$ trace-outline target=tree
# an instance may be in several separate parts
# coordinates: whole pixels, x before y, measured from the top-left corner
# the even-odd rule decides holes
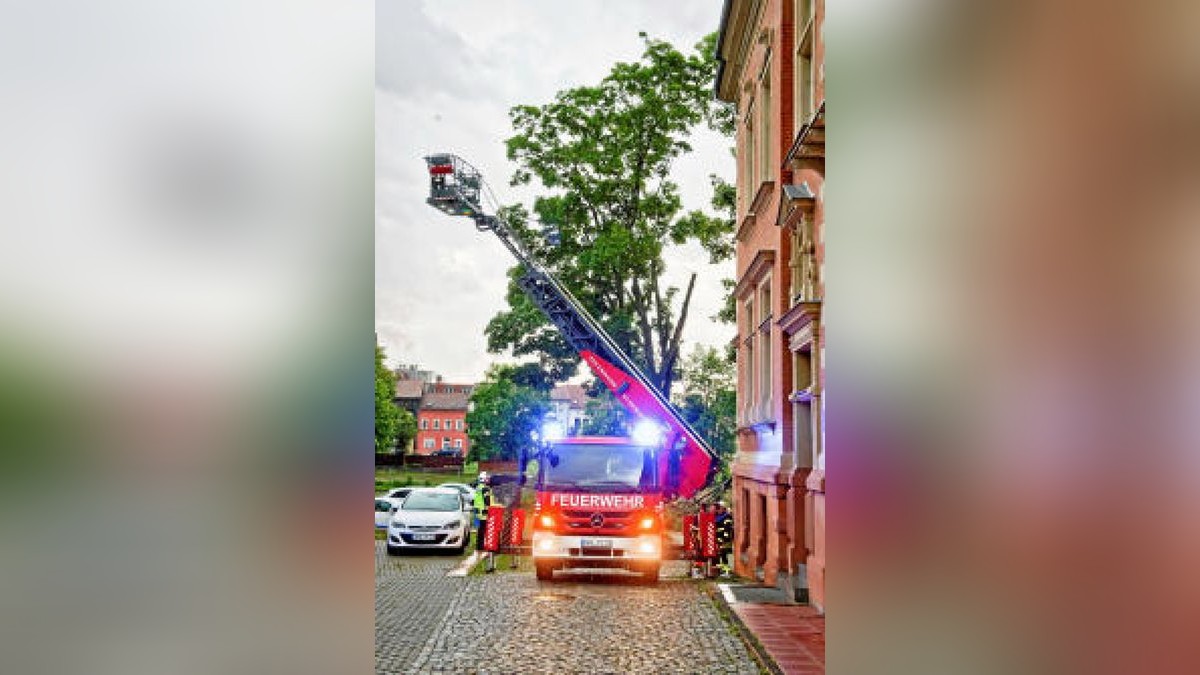
[[[530,371],[519,366],[505,365],[493,365],[488,369],[484,381],[477,386],[471,396],[471,408],[467,414],[467,423],[471,440],[469,460],[515,460],[523,448],[527,448],[532,443],[532,434],[540,430],[541,423],[550,409],[549,398],[546,391],[519,383]]]
[[[598,85],[561,90],[552,102],[541,106],[518,106],[509,111],[515,133],[507,142],[507,154],[519,167],[511,180],[514,185],[529,183],[536,177],[550,193],[535,199],[532,213],[519,206],[501,212],[536,257],[562,281],[666,395],[670,393],[695,281],[693,274],[680,300],[679,288],[665,285],[664,246],[696,241],[706,248],[715,263],[733,254],[733,228],[728,220],[694,212],[679,217],[682,206],[677,185],[669,178],[673,160],[692,149],[686,139],[701,122],[726,132],[733,127],[731,107],[715,100],[710,89],[716,66],[712,56],[715,36],[706,37],[689,56],[642,33],[646,49],[636,63],[617,63]],[[556,380],[564,380],[577,369],[578,356],[510,279],[507,308],[487,324],[488,349],[537,356],[541,367]],[[557,234],[555,245],[545,236],[551,227]]]
[[[736,381],[734,364],[722,355],[718,348],[697,346],[682,367],[684,391],[676,401],[682,415],[714,448],[721,458],[723,466],[728,466],[736,450]]]
[[[415,420],[410,412],[396,406],[394,400],[396,381],[394,373],[384,365],[384,350],[376,343],[375,350],[375,452],[388,452],[399,446],[405,446],[416,435],[416,425]]]

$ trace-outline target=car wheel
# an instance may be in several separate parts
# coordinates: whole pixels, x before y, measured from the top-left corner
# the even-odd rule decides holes
[[[401,554],[400,548],[389,545],[387,548],[387,554],[393,556],[397,556]]]
[[[554,568],[550,565],[545,563],[535,563],[536,577],[539,581],[552,581]]]

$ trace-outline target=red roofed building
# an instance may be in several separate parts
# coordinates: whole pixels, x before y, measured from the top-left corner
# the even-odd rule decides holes
[[[438,450],[457,450],[465,457],[469,450],[469,440],[467,432],[466,415],[469,405],[469,397],[475,385],[448,384],[437,382],[426,385],[417,414],[417,435],[415,441],[415,453],[427,456]]]

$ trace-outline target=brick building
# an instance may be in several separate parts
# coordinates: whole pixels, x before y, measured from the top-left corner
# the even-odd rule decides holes
[[[733,467],[733,505],[735,512],[735,567],[738,573],[786,589],[824,611],[825,538],[824,533],[823,333],[821,327],[823,262],[824,90],[823,0],[725,0],[719,31],[716,96],[737,107],[737,282],[733,292],[737,303],[738,450]]]
[[[439,375],[434,382],[423,382],[419,406],[416,413],[417,423],[417,435],[414,441],[414,450],[417,454],[428,455],[440,450],[455,450],[466,456],[470,446],[466,422],[466,414],[469,408],[469,399],[475,388],[473,384],[445,383]]]

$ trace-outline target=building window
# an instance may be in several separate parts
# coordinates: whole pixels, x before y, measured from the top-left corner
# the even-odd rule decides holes
[[[814,455],[812,405],[812,388],[813,380],[811,351],[807,350],[793,352],[793,377],[794,449],[794,460],[797,467],[809,467],[813,465]]]
[[[742,173],[744,177],[743,204],[743,212],[748,212],[750,204],[757,186],[756,173],[757,164],[755,150],[756,146],[754,117],[755,105],[753,99],[748,106],[744,122],[744,139],[743,168]]]
[[[420,423],[420,428],[423,430],[427,430],[429,426],[429,421],[427,418],[423,418]]]
[[[462,439],[455,439],[454,442],[454,447],[460,449],[464,446],[463,445]]]
[[[444,420],[444,428],[448,430],[452,429],[453,427],[453,420],[448,418]]]
[[[463,430],[463,420],[459,419],[455,421],[455,426],[456,430]]]
[[[752,299],[744,303],[742,308],[743,324],[742,334],[743,338],[743,374],[744,380],[742,406],[743,423],[750,423],[757,420],[754,411],[755,403],[758,399],[755,374],[757,366],[755,353],[754,303]]]
[[[426,449],[432,449],[435,447],[435,443],[434,439],[430,438],[425,438],[422,446]]]
[[[431,427],[435,430],[439,430],[440,428],[440,419],[433,419],[433,427]]]
[[[809,119],[814,109],[813,80],[813,47],[815,28],[813,18],[813,0],[795,0],[794,27],[796,50],[794,65],[795,69],[793,80],[794,84],[794,122],[796,131]]]
[[[772,307],[771,276],[768,276],[759,287],[759,313],[757,326],[759,347],[759,383],[760,395],[758,400],[761,407],[760,418],[764,419],[770,417],[773,398],[772,393],[772,360],[771,333]]]
[[[791,235],[792,257],[790,264],[792,271],[792,303],[819,301],[817,274],[818,270],[815,252],[814,229],[811,217],[806,214]]]
[[[759,129],[760,139],[756,146],[759,154],[756,160],[758,164],[758,174],[754,187],[756,191],[760,183],[773,180],[772,151],[773,143],[772,135],[776,125],[772,124],[771,67],[771,56],[768,52],[762,69],[759,76]]]
[[[451,448],[451,440],[448,436],[443,438],[442,447],[443,449],[447,449]]]

